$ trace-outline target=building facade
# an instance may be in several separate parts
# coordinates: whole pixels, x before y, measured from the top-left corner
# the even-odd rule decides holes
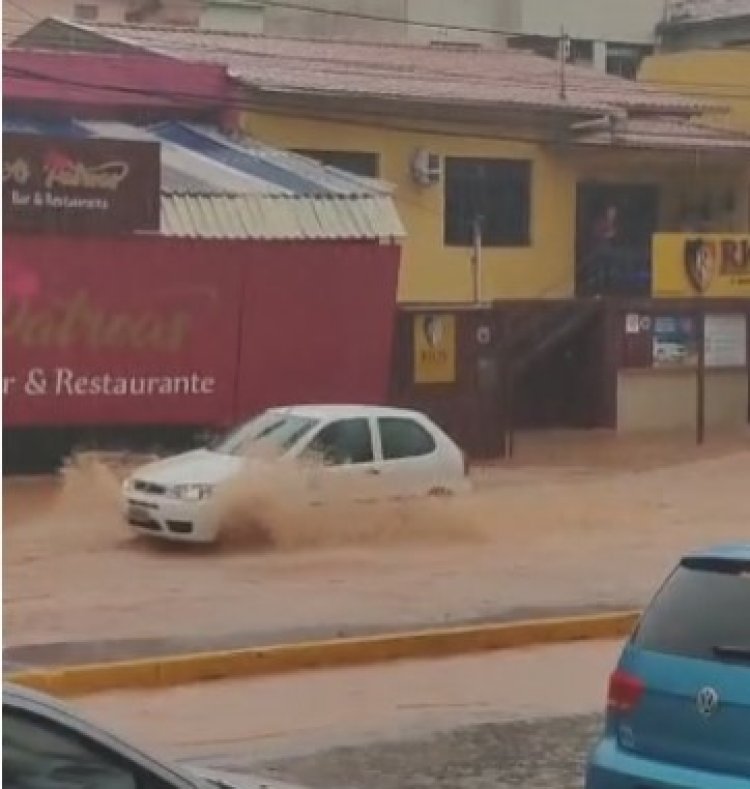
[[[296,35],[325,38],[341,38],[365,41],[375,40],[421,44],[474,44],[531,48],[542,54],[555,57],[562,33],[570,38],[570,56],[576,62],[589,64],[602,71],[633,77],[642,57],[653,50],[657,24],[663,19],[664,7],[663,0],[630,0],[626,3],[615,0],[556,0],[553,4],[547,0],[476,0],[460,3],[437,3],[432,0],[359,0],[316,0],[305,4],[305,12],[268,5],[265,10],[264,32],[270,35]]]
[[[230,67],[239,91],[229,122],[245,135],[392,183],[406,231],[398,293],[400,309],[391,399],[425,409],[476,451],[495,455],[510,425],[604,427],[622,429],[689,428],[702,401],[707,425],[746,426],[748,419],[747,327],[750,304],[750,137],[709,125],[717,103],[614,77],[523,52],[423,46],[361,44],[189,33],[112,27],[87,31],[99,46],[157,48],[161,51],[209,53]],[[444,321],[445,348],[426,350],[419,334],[427,319]],[[704,394],[699,396],[694,382],[705,338]]]
[[[223,72],[211,65],[138,55],[126,61],[117,54],[10,51],[4,56],[3,173],[3,289],[4,417],[8,468],[56,461],[79,441],[147,447],[173,439],[189,443],[196,430],[228,427],[273,405],[323,401],[382,402],[388,394],[402,226],[386,185],[322,167],[311,160],[220,132]]]
[[[48,15],[80,22],[126,22],[178,26],[217,31],[263,33],[267,35],[422,44],[529,48],[546,56],[557,57],[561,36],[568,36],[569,60],[632,78],[643,56],[653,51],[657,25],[661,22],[664,10],[663,0],[630,0],[627,4],[614,0],[556,0],[473,0],[461,3],[437,3],[432,0],[311,0],[295,10],[294,3],[279,4],[231,0],[95,0],[84,4],[68,0],[41,0],[31,12],[5,5],[6,38],[16,37]]]
[[[669,0],[666,5],[664,19],[658,27],[659,49],[665,52],[673,52],[690,50],[717,49],[731,47],[747,47],[750,43],[750,2],[746,0]]]

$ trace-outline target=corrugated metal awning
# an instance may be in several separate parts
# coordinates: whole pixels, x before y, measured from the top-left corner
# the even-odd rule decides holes
[[[161,144],[161,231],[164,235],[184,238],[290,240],[361,240],[400,239],[406,236],[387,185],[375,179],[366,179],[328,167],[301,156],[269,147],[251,140],[235,141],[210,128],[174,122],[143,128],[120,122],[71,120],[55,121],[7,117],[3,117],[3,130],[21,133],[151,141]]]
[[[347,197],[316,197],[214,194],[199,195],[163,193],[161,199],[161,234],[172,237],[235,240],[346,240],[399,239],[405,237],[405,231],[391,198],[379,196]]]

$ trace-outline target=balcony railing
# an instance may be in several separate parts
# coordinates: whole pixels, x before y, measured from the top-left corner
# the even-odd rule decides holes
[[[578,264],[576,290],[578,296],[610,296],[633,297],[649,296],[651,292],[651,250],[623,246],[613,245],[593,252]]]
[[[706,232],[684,233],[662,232],[652,235],[650,247],[620,245],[613,243],[602,245],[577,262],[576,295],[584,297],[599,296],[628,297],[669,297],[692,298],[707,296],[723,298],[747,298],[750,294],[750,232]]]

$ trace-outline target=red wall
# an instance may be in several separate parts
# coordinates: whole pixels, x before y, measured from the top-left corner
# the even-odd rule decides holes
[[[399,248],[372,244],[218,242],[136,238],[94,239],[11,237],[4,240],[3,283],[4,425],[227,424],[271,404],[322,401],[382,402],[387,395],[399,256]],[[135,378],[124,394],[120,378]]]
[[[74,108],[95,108],[113,110],[156,108],[161,110],[178,107],[189,109],[193,112],[218,109],[232,101],[234,86],[227,76],[226,68],[217,64],[195,63],[149,54],[124,54],[18,50],[8,49],[3,51],[3,100],[7,103],[30,102],[57,105],[65,110],[65,118],[75,114]]]

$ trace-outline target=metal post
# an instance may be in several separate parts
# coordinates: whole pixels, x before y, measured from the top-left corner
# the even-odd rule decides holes
[[[500,346],[502,353],[500,370],[501,374],[500,384],[501,408],[501,439],[502,457],[507,459],[509,448],[508,444],[509,424],[509,388],[508,383],[511,364],[510,360],[511,348],[510,336],[511,328],[511,316],[509,310],[505,307],[502,318],[502,336]]]
[[[705,312],[701,304],[696,314],[696,330],[698,346],[697,384],[696,401],[696,442],[699,446],[704,444],[705,438],[706,400],[706,369],[705,346]]]
[[[509,358],[507,368],[506,400],[508,412],[507,417],[507,445],[506,454],[509,459],[514,458],[515,440],[515,366],[512,360]]]
[[[564,26],[561,26],[560,32],[559,49],[559,98],[564,102],[567,98],[567,82],[566,67],[567,61],[570,56],[570,40],[566,33]]]
[[[473,290],[473,302],[476,306],[482,302],[482,219],[480,216],[476,216],[473,221],[472,226],[473,241],[472,262]]]

